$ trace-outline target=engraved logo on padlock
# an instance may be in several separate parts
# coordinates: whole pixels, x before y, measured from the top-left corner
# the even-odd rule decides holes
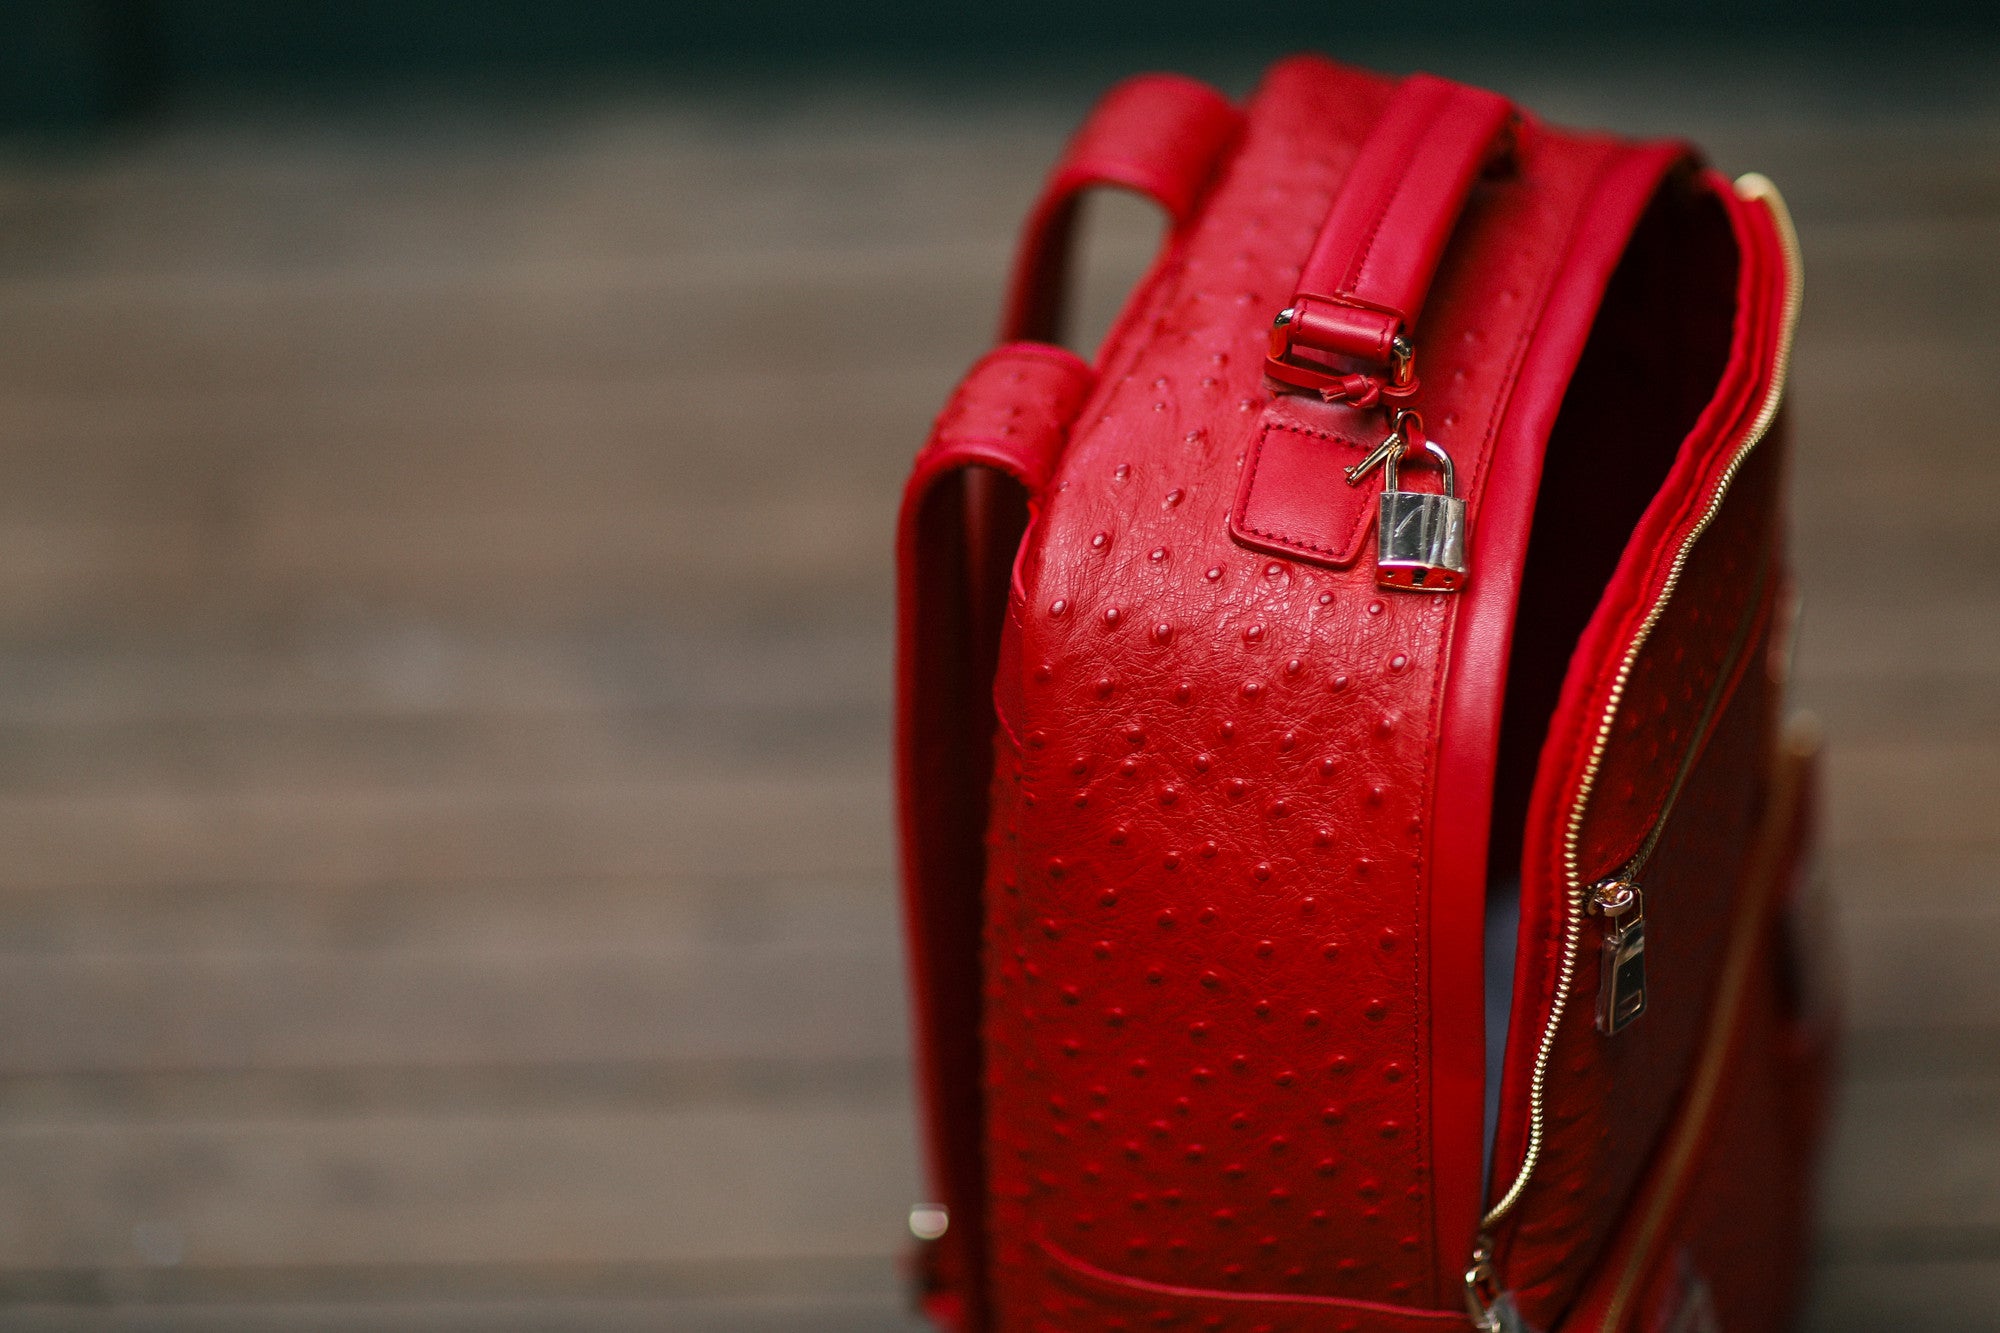
[[[1424,440],[1424,450],[1438,461],[1442,475],[1442,493],[1407,491],[1400,489],[1398,466],[1403,450],[1394,447],[1383,460],[1384,488],[1379,499],[1378,538],[1378,583],[1385,588],[1449,593],[1463,587],[1467,572],[1465,549],[1466,503],[1455,494],[1454,468],[1449,454],[1436,441]]]

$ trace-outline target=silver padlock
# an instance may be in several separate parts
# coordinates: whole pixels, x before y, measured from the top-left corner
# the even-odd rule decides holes
[[[1442,473],[1443,493],[1404,491],[1399,488],[1398,465],[1404,450],[1392,449],[1383,460],[1384,482],[1379,501],[1378,538],[1378,585],[1391,589],[1450,593],[1462,587],[1468,574],[1465,552],[1466,501],[1456,496],[1453,462],[1444,448],[1435,441],[1424,440],[1424,450],[1438,460]]]

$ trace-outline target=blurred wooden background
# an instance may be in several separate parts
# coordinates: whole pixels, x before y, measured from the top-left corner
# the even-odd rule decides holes
[[[76,155],[18,155],[0,164],[0,1327],[16,1330],[458,1329],[905,1330],[895,1263],[915,1182],[886,784],[890,522],[903,467],[949,384],[985,341],[1015,220],[1091,89],[1059,79],[969,92],[865,82],[617,96],[523,107],[402,100],[305,119],[189,111]],[[1760,57],[1448,66],[1567,120],[1692,133],[1730,170],[1765,169],[1788,190],[1806,241],[1809,286],[1796,371],[1798,537],[1808,596],[1799,691],[1831,733],[1831,858],[1855,1017],[1813,1330],[2000,1328],[2000,598],[2000,62],[1949,51],[1898,76]],[[1148,223],[1120,209],[1100,232],[1097,311],[1146,252]]]

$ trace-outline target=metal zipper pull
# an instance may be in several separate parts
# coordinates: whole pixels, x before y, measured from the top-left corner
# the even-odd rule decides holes
[[[1598,1030],[1608,1036],[1619,1033],[1644,1013],[1647,1001],[1645,962],[1645,930],[1643,892],[1637,884],[1625,878],[1613,878],[1597,884],[1590,893],[1589,910],[1604,920],[1604,933],[1600,948],[1600,983],[1596,1020]]]
[[[1465,1273],[1464,1286],[1466,1309],[1473,1328],[1482,1333],[1538,1333],[1521,1314],[1511,1292],[1501,1290],[1492,1268],[1490,1240],[1482,1236],[1476,1245],[1472,1267]]]

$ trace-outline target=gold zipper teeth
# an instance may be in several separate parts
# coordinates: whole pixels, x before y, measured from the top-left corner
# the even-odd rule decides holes
[[[1779,342],[1770,388],[1747,433],[1725,469],[1703,511],[1678,548],[1660,590],[1620,661],[1586,761],[1565,831],[1566,924],[1554,998],[1537,1050],[1529,1090],[1529,1134],[1520,1169],[1507,1191],[1481,1219],[1480,1231],[1488,1231],[1513,1211],[1534,1174],[1544,1145],[1546,1080],[1556,1035],[1568,1007],[1580,948],[1585,895],[1578,861],[1582,824],[1622,698],[1637,659],[1671,599],[1695,543],[1711,524],[1741,467],[1776,418],[1788,374],[1792,341],[1803,293],[1802,258],[1790,215],[1774,183],[1754,172],[1739,178],[1733,185],[1739,198],[1763,203],[1773,218],[1786,268],[1786,291]]]

